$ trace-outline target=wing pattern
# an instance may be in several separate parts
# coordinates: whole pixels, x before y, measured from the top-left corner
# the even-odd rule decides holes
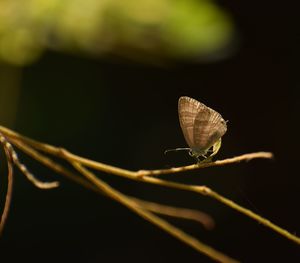
[[[207,150],[218,140],[226,133],[227,128],[226,123],[220,114],[212,109],[194,99],[185,96],[180,98],[178,104],[178,108],[180,124],[186,141],[190,148],[199,152]]]

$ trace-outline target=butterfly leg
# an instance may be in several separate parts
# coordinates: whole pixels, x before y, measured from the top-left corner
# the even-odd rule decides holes
[[[205,159],[200,160],[199,158],[198,160],[198,164],[201,163],[207,163],[212,161],[212,156],[207,156],[203,155],[201,156]]]

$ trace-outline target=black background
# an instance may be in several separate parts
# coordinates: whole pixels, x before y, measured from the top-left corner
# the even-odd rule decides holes
[[[217,159],[225,158],[249,152],[264,150],[272,151],[275,155],[274,161],[259,160],[184,174],[164,176],[165,178],[187,183],[204,184],[296,234],[300,232],[299,193],[300,176],[298,171],[299,151],[299,105],[297,73],[297,44],[300,35],[293,28],[295,24],[292,6],[254,1],[234,4],[223,1],[224,7],[232,14],[237,27],[239,48],[230,58],[215,63],[179,63],[171,67],[159,67],[118,60],[93,60],[49,52],[38,62],[23,70],[22,92],[15,127],[10,127],[21,133],[33,138],[66,148],[80,155],[106,163],[132,170],[161,168],[188,164],[194,161],[184,152],[164,155],[163,150],[171,148],[182,147],[186,145],[179,126],[177,112],[177,101],[180,96],[187,95],[201,101],[218,111],[229,121],[227,134],[223,137],[223,145]],[[196,252],[113,201],[89,191],[45,169],[21,155],[22,159],[38,177],[46,180],[55,179],[61,181],[62,186],[55,190],[44,191],[35,188],[21,174],[17,172],[12,206],[4,235],[0,242],[1,262],[14,262],[18,260],[37,262],[115,262],[123,261],[140,262],[212,262],[208,258]],[[300,262],[299,246],[240,214],[211,199],[197,195],[130,181],[99,173],[102,178],[124,193],[159,202],[198,209],[209,213],[216,221],[216,228],[209,232],[193,222],[169,219],[173,223],[210,245],[243,262]]]

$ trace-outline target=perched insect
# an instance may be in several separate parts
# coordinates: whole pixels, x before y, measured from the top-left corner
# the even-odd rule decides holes
[[[185,96],[179,98],[178,105],[178,109],[180,125],[182,129],[184,136],[189,148],[180,148],[174,149],[175,151],[184,150],[188,150],[190,155],[195,158],[196,158],[198,162],[200,161],[199,157],[206,159],[213,156],[217,153],[221,146],[221,137],[226,133],[227,129],[226,121],[222,117],[219,113],[200,102],[192,98]],[[173,150],[168,150],[165,152],[172,151]]]

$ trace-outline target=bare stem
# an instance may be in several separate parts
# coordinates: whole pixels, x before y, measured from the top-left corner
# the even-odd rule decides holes
[[[7,174],[8,182],[7,190],[5,198],[3,211],[1,216],[0,219],[0,236],[2,235],[3,231],[8,215],[11,202],[13,186],[13,165],[11,157],[8,150],[5,148],[4,148],[6,156],[7,162],[8,176]]]
[[[254,153],[250,153],[222,160],[219,160],[211,162],[204,162],[197,164],[190,165],[182,167],[176,167],[167,169],[147,170],[142,170],[138,171],[139,176],[157,176],[167,174],[171,174],[178,173],[186,171],[194,170],[204,168],[216,166],[222,166],[230,164],[237,163],[243,161],[249,161],[253,159],[263,158],[266,159],[271,159],[273,158],[273,154],[269,152],[256,152]]]
[[[177,167],[166,169],[148,170],[132,171],[109,165],[98,162],[78,156],[69,152],[64,149],[30,139],[4,127],[0,125],[0,131],[2,132],[11,139],[17,140],[25,143],[29,145],[38,150],[54,155],[58,157],[71,159],[77,161],[86,166],[95,169],[112,174],[117,175],[131,179],[134,177],[153,176],[157,176],[165,174],[170,174],[193,170],[215,166],[222,166],[230,164],[237,163],[243,161],[248,161],[259,158],[269,159],[273,159],[273,154],[269,152],[258,152],[245,154],[238,156],[222,160],[218,160],[213,162],[205,162],[181,167]]]
[[[129,197],[135,201],[135,205],[155,213],[162,214],[179,218],[192,220],[196,221],[200,223],[207,229],[212,229],[214,226],[214,220],[207,214],[196,210],[176,207],[171,206],[167,205],[163,205],[153,202],[143,200],[133,197]],[[65,176],[69,179],[85,187],[98,193],[103,193],[93,184],[80,176],[75,174],[59,164],[27,145],[19,141],[14,141],[15,145],[24,152],[33,158],[54,171]]]
[[[110,197],[115,200],[121,203],[128,208],[133,211],[146,220],[149,221],[164,230],[168,233],[192,247],[198,251],[219,262],[239,262],[234,259],[208,246],[189,235],[148,211],[142,209],[135,204],[134,201],[118,191],[112,188],[107,184],[98,178],[92,173],[86,169],[80,164],[77,162],[73,162],[74,167],[89,180],[95,185],[103,192]]]
[[[130,197],[132,201],[133,200],[134,200],[136,204],[142,208],[155,213],[184,219],[193,220],[202,224],[205,228],[209,230],[213,229],[215,224],[213,218],[207,214],[206,213],[191,209],[184,208],[174,207],[168,205],[164,205],[156,203]]]
[[[250,153],[235,157],[208,163],[204,163],[168,169],[131,171],[124,169],[101,163],[81,157],[71,153],[62,148],[57,147],[32,140],[14,132],[4,127],[0,126],[0,131],[6,135],[10,140],[13,143],[22,150],[30,154],[36,159],[41,161],[49,167],[55,166],[57,171],[83,184],[88,184],[88,187],[93,188],[91,182],[88,182],[79,177],[73,177],[62,167],[54,163],[49,159],[40,159],[40,153],[31,148],[33,148],[66,160],[72,163],[76,163],[81,165],[80,167],[84,166],[108,173],[124,177],[130,179],[182,190],[195,192],[212,198],[253,219],[285,237],[299,244],[300,244],[300,239],[296,236],[266,219],[224,197],[205,186],[191,185],[183,184],[160,179],[153,177],[159,175],[186,171],[214,166],[220,166],[244,161],[248,161],[257,158],[265,158],[269,159],[273,157],[272,153],[264,152]],[[27,148],[23,145],[27,145]]]
[[[273,230],[279,234],[296,243],[300,246],[300,238],[295,235],[292,234],[288,231],[280,227],[263,217],[257,214],[256,214],[250,210],[245,208],[230,200],[229,199],[222,196],[208,188],[204,190],[209,194],[207,195],[211,197],[234,209],[247,216],[255,220],[269,228]]]

